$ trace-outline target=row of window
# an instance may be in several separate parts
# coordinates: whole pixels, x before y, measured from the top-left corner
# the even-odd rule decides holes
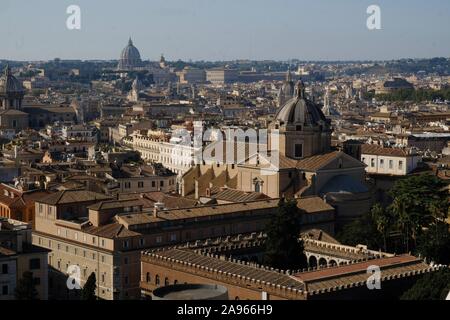
[[[376,164],[376,160],[375,158],[371,158],[370,161],[370,167],[374,168]],[[390,169],[394,169],[394,160],[389,160],[388,163],[388,168]],[[385,164],[385,160],[384,159],[380,159],[379,162],[379,168],[384,168]],[[398,163],[398,169],[401,170],[403,169],[403,164],[405,163],[401,160],[399,160]],[[367,164],[366,160],[363,156],[362,161]]]
[[[124,186],[125,189],[130,189],[131,187],[131,182],[124,182],[123,186]],[[138,184],[138,188],[144,188],[144,183],[143,181],[139,181]],[[151,184],[152,188],[155,188],[156,186],[156,181],[152,181]],[[160,181],[159,185],[160,187],[164,187],[164,181]],[[169,180],[169,185],[172,185],[174,183],[173,180]],[[120,181],[118,184],[120,188]]]
[[[86,250],[80,250],[76,247],[74,247],[71,251],[72,246],[67,245],[63,245],[59,243],[55,246],[53,246],[53,244],[52,240],[48,240],[48,242],[44,244],[44,240],[40,237],[38,237],[38,245],[41,246],[45,246],[50,249],[56,249],[60,251],[64,250],[65,252],[73,254],[77,256],[81,256],[85,258],[92,258],[92,260],[96,260],[97,256],[95,252],[89,252]],[[105,255],[100,255],[101,262],[105,264],[106,257],[105,259]],[[51,259],[51,256],[48,258]]]
[[[123,240],[122,242],[122,246],[125,250],[126,249],[130,248],[130,240]],[[169,241],[172,242],[177,241],[177,234],[175,233],[173,233],[169,235]],[[156,236],[155,238],[155,242],[158,243],[158,244],[163,242],[163,236]],[[139,246],[142,247],[145,245],[145,240],[144,238],[140,238],[139,241]]]
[[[97,244],[97,237],[93,236],[92,237],[87,235],[88,234],[83,233],[82,235],[83,235],[82,241],[86,243],[90,242],[89,241],[88,238],[92,239],[90,244],[95,245]],[[57,228],[57,234],[58,236],[62,236],[66,238],[70,238],[70,236],[71,232],[67,229],[65,229]],[[81,240],[78,233],[77,231],[73,232],[73,239],[79,241],[77,240]],[[102,247],[106,247],[106,243],[105,239],[101,239],[99,243],[101,248]],[[49,240],[49,245],[51,248],[51,240]],[[39,244],[41,244],[41,238],[39,238]]]
[[[161,281],[160,282],[160,277],[157,273],[154,278],[154,284],[157,286],[159,286]],[[146,275],[146,281],[147,283],[151,283],[152,282],[152,278],[150,272],[147,272]],[[168,286],[170,283],[169,278],[167,277],[165,277],[164,282],[164,286]],[[178,280],[175,279],[173,282],[174,285],[178,284]],[[187,282],[184,283],[187,284]]]

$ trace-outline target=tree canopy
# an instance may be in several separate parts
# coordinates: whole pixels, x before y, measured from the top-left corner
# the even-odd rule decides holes
[[[401,300],[445,300],[450,291],[450,268],[446,268],[439,271],[427,274],[420,279],[408,290],[401,296]]]
[[[84,300],[96,300],[96,276],[94,272],[92,272],[88,278],[84,286],[81,291],[81,299]]]
[[[304,247],[303,242],[300,238],[300,220],[302,212],[298,207],[296,200],[287,200],[281,199],[278,204],[277,213],[269,223],[266,228],[267,237],[265,247],[264,263],[272,267],[279,269],[301,269],[307,267],[306,257],[304,253]]]
[[[447,264],[450,258],[450,241],[449,226],[446,222],[449,207],[448,200],[448,191],[444,189],[445,184],[435,176],[427,175],[417,175],[398,180],[390,190],[389,194],[392,198],[392,203],[386,207],[376,204],[372,209],[370,214],[344,227],[337,237],[342,242],[350,245],[365,244],[370,248],[375,250],[382,249],[389,252],[405,253],[412,252],[436,263]]]

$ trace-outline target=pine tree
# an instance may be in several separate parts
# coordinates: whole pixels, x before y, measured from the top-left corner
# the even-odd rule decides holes
[[[81,299],[84,300],[95,300],[97,299],[96,294],[96,277],[94,272],[92,272],[88,278],[84,286],[81,291]]]
[[[33,274],[29,271],[25,271],[23,274],[22,279],[19,280],[15,291],[15,296],[16,300],[36,300],[38,295],[33,278]]]
[[[303,242],[300,238],[300,220],[302,212],[297,206],[297,202],[293,200],[286,201],[281,199],[278,205],[278,209],[276,214],[271,220],[267,226],[266,230],[267,236],[265,247],[264,264],[275,268],[284,270],[293,269],[301,269],[307,267],[307,261],[304,252],[304,247]]]
[[[420,279],[408,290],[401,296],[401,300],[445,300],[450,291],[450,269],[446,268],[439,271],[426,274]]]

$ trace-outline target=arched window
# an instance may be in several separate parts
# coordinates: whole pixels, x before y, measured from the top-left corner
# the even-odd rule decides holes
[[[241,299],[237,296],[236,295],[235,300],[239,300]]]
[[[146,281],[148,284],[151,280],[150,274],[148,271],[146,274]]]
[[[155,278],[155,285],[159,285],[160,284],[160,280],[159,275],[156,275]]]
[[[174,280],[174,285],[178,284],[178,281],[176,280]]]
[[[166,276],[165,281],[165,286],[168,286],[169,284],[169,280]]]

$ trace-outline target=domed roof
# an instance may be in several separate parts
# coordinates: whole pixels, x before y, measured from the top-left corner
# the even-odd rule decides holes
[[[133,44],[133,43],[130,37],[128,44],[122,51],[119,62],[118,68],[121,69],[127,69],[135,67],[140,65],[141,63],[141,59],[140,54],[138,50]]]
[[[12,75],[9,65],[7,65],[4,70],[3,74],[0,78],[0,94],[23,94],[24,92],[23,86],[22,86],[21,82],[17,80],[17,78]]]
[[[368,192],[368,188],[360,182],[348,175],[337,175],[326,182],[325,186],[320,190],[319,194],[336,193],[345,193],[349,194],[354,193],[363,193]]]
[[[275,116],[275,120],[282,124],[288,125],[289,124],[312,125],[318,125],[324,122],[327,123],[327,120],[325,116],[318,106],[311,101],[305,98],[304,85],[302,81],[299,81],[296,86],[296,93],[294,97],[286,102],[279,110]]]

